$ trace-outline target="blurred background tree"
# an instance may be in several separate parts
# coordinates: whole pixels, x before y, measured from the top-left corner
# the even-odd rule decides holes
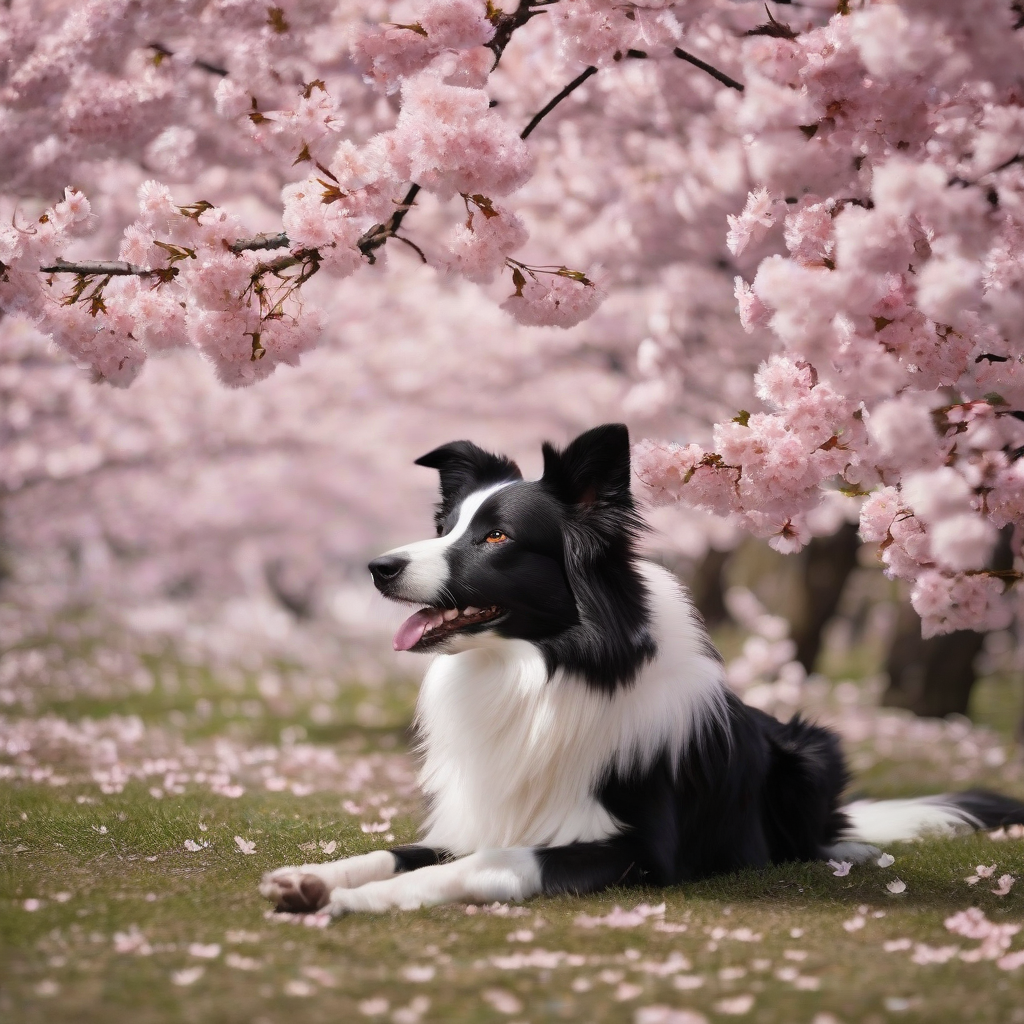
[[[1022,514],[1024,126],[1020,20],[1009,3],[787,4],[587,0],[359,0],[282,0],[281,4],[13,1],[3,11],[0,232],[0,468],[10,600],[52,611],[96,603],[180,634],[207,625],[263,622],[258,606],[305,624],[346,622],[360,630],[387,617],[360,583],[367,554],[425,531],[433,480],[409,465],[427,447],[463,435],[537,466],[540,439],[562,440],[599,420],[626,419],[639,444],[637,490],[659,507],[652,547],[688,575],[700,608],[724,638],[761,616],[744,591],[789,625],[765,624],[767,649],[737,655],[736,685],[838,670],[836,636],[880,651],[869,669],[889,672],[885,702],[931,716],[966,711],[979,659],[1022,678],[1016,647]]]

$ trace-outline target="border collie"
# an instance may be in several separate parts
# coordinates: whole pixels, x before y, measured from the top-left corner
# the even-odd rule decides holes
[[[525,482],[515,463],[462,440],[441,446],[416,461],[440,473],[441,498],[435,517],[438,537],[391,550],[369,563],[375,587],[388,599],[423,606],[403,623],[393,639],[396,650],[435,653],[419,694],[417,717],[422,757],[420,780],[429,808],[421,843],[325,863],[277,869],[264,877],[260,891],[282,911],[346,913],[416,908],[444,903],[522,900],[537,894],[590,893],[615,885],[668,885],[775,863],[877,855],[876,844],[1024,821],[1024,803],[980,791],[912,800],[839,802],[849,777],[836,734],[796,717],[784,724],[743,703],[726,688],[722,662],[683,586],[664,568],[637,557],[636,542],[644,527],[631,498],[629,440],[625,426],[612,424],[589,430],[560,451],[545,444],[543,477]]]

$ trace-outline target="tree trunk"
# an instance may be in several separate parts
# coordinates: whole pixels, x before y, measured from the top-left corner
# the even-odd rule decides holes
[[[921,619],[907,601],[899,606],[896,630],[886,662],[889,684],[882,698],[883,706],[908,708],[917,715],[941,717],[953,713],[966,715],[971,691],[977,678],[973,662],[983,647],[985,634],[967,629],[926,639],[921,638]],[[1010,569],[1014,563],[1011,543],[1012,529],[1004,527],[993,555],[992,566],[997,569]]]
[[[973,663],[984,642],[984,634],[967,629],[927,639],[921,638],[921,619],[908,602],[899,606],[896,631],[886,662],[889,684],[881,699],[884,706],[906,708],[918,715],[940,717],[953,713],[966,714],[971,690],[976,680]]]
[[[857,534],[858,524],[846,523],[832,536],[813,538],[801,554],[804,604],[799,620],[793,624],[792,637],[797,645],[796,658],[809,674],[813,670],[821,649],[823,628],[835,614],[845,584],[857,563],[857,554],[860,544]]]
[[[722,623],[729,617],[724,601],[724,571],[732,551],[718,551],[710,547],[706,554],[694,571],[690,583],[691,595],[695,606],[702,616],[708,628],[714,628]]]

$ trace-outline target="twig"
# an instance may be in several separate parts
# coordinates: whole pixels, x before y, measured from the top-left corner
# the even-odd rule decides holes
[[[84,261],[72,262],[59,258],[52,265],[39,268],[42,273],[72,273],[87,276],[135,276],[144,277],[156,274],[157,270],[139,266],[123,261]]]
[[[704,71],[723,84],[743,93],[745,86],[711,65],[701,60],[695,56],[677,46],[673,51],[675,56],[687,62]]]
[[[233,243],[229,247],[232,252],[239,253],[245,251],[282,248],[290,245],[290,241],[284,232],[272,234],[268,233],[262,234],[246,239],[241,239]]]
[[[228,70],[199,59],[194,59],[192,63],[195,67],[220,77],[224,77],[228,76]],[[162,57],[173,57],[175,53],[160,43],[151,43],[148,47]]]
[[[428,260],[422,249],[415,243],[406,237],[395,234],[393,237],[397,240],[405,244],[414,250],[419,256],[424,264],[428,264]]]
[[[490,42],[485,44],[495,55],[495,67],[497,66],[514,32],[534,17],[544,12],[543,9],[558,0],[520,0],[516,9],[508,13],[498,11],[491,15],[491,20],[495,27],[495,33]]]
[[[374,251],[384,245],[389,238],[395,236],[405,216],[409,212],[420,189],[418,184],[413,183],[400,203],[399,207],[386,223],[375,225],[366,231],[357,244],[361,252],[373,263],[376,259],[373,255]]]
[[[595,66],[589,66],[571,82],[539,111],[530,121],[520,134],[520,138],[524,140],[531,134],[545,116],[553,110],[556,106],[589,78],[598,72]]]

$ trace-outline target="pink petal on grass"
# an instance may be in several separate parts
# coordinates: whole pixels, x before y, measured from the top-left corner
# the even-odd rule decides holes
[[[1005,955],[996,961],[996,966],[1001,969],[1006,971],[1015,970],[1024,966],[1024,950],[1020,950],[1013,953]]]
[[[665,912],[665,903],[654,906],[646,904],[640,904],[631,911],[625,911],[617,905],[605,916],[591,916],[584,914],[576,915],[575,924],[580,927],[591,928],[603,926],[613,928],[632,928],[641,925],[650,917],[663,917]]]
[[[748,1013],[752,1008],[754,1004],[754,996],[750,994],[744,994],[720,1000],[714,1004],[714,1008],[719,1014],[734,1015],[742,1015]]]
[[[890,893],[895,895],[902,894],[906,889],[906,885],[901,879],[895,879],[895,880],[887,884],[886,888]]]
[[[412,964],[405,967],[401,972],[406,981],[417,983],[428,982],[434,978],[437,969],[432,965],[422,965]]]
[[[997,888],[991,890],[996,896],[1004,896],[1009,893],[1015,881],[1015,877],[1008,874],[1004,874],[998,879]]]
[[[523,1004],[515,995],[503,989],[492,988],[485,990],[482,994],[484,1000],[497,1012],[505,1014],[516,1014],[522,1010]]]
[[[844,877],[848,875],[852,866],[852,862],[829,860],[828,865],[835,870],[833,870],[833,874],[837,877]]]
[[[235,953],[229,953],[225,958],[226,965],[235,969],[246,971],[254,971],[259,969],[261,965],[256,959]]]
[[[302,968],[301,973],[307,978],[326,988],[332,988],[336,986],[337,982],[333,973],[322,967],[315,965],[310,965]]]
[[[673,978],[673,987],[681,991],[691,991],[702,987],[705,982],[705,978],[700,975],[678,975]]]
[[[895,952],[907,950],[912,948],[913,943],[911,939],[905,937],[883,942],[883,950],[886,952]]]
[[[687,1009],[676,1009],[662,1005],[655,1005],[638,1009],[634,1016],[634,1024],[708,1024],[707,1019],[704,1015],[696,1011]]]
[[[247,855],[251,855],[255,853],[256,849],[254,841],[248,841],[237,835],[233,838],[236,845],[242,854]]]

